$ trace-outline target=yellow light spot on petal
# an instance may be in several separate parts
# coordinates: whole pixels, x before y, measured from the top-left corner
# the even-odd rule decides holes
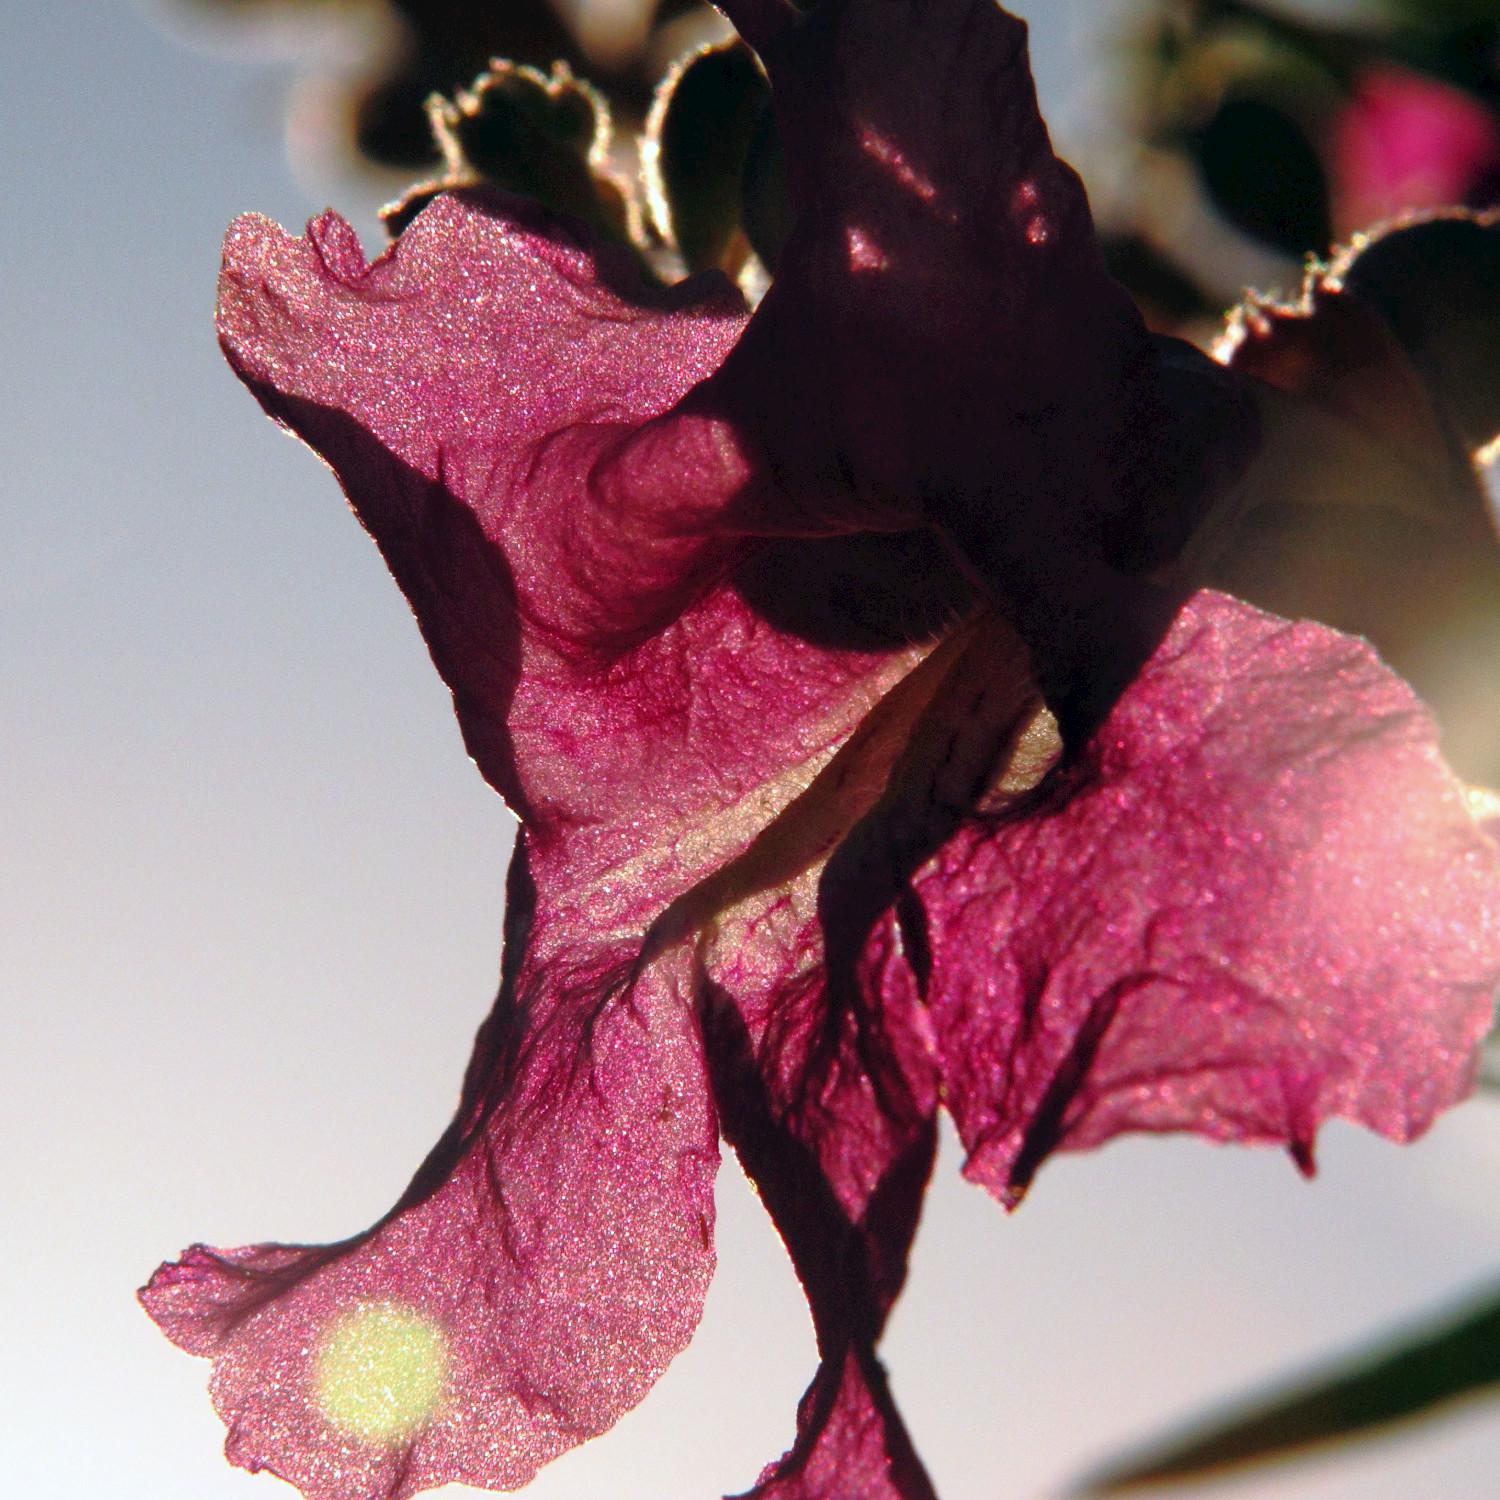
[[[434,1320],[395,1302],[379,1302],[354,1309],[328,1326],[314,1362],[314,1384],[317,1403],[325,1417],[339,1430],[369,1443],[392,1444],[413,1436],[437,1414],[447,1385],[449,1363],[446,1337]]]
[[[1500,792],[1478,785],[1467,785],[1462,789],[1466,808],[1471,818],[1480,823],[1489,823],[1500,819]]]

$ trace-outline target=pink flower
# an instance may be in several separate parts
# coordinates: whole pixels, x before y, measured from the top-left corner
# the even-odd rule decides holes
[[[218,325],[231,362],[271,414],[327,458],[413,605],[480,769],[520,816],[500,998],[479,1036],[456,1118],[391,1214],[340,1245],[193,1249],[155,1274],[142,1299],[173,1340],[216,1361],[212,1388],[235,1463],[273,1470],[319,1500],[404,1496],[452,1480],[509,1489],[634,1405],[692,1334],[712,1268],[712,1185],[722,1133],[759,1186],[808,1291],[822,1356],[791,1451],[761,1477],[762,1500],[915,1500],[932,1492],[893,1406],[874,1347],[903,1277],[943,1104],[970,1150],[966,1174],[1014,1204],[1047,1154],[1143,1129],[1288,1145],[1306,1165],[1320,1121],[1341,1114],[1403,1140],[1464,1091],[1500,970],[1495,850],[1472,826],[1421,705],[1361,642],[1121,571],[1169,556],[1248,444],[1247,422],[1217,367],[1162,351],[1102,269],[1080,183],[1051,153],[1030,85],[1021,23],[981,0],[832,0],[803,18],[781,0],[739,0],[727,7],[769,64],[800,217],[775,285],[753,318],[719,278],[649,294],[612,260],[511,199],[442,197],[373,265],[331,213],[297,239],[258,217],[237,221],[226,243]]]
[[[1340,223],[1348,233],[1408,211],[1472,201],[1487,185],[1491,198],[1500,186],[1500,117],[1474,96],[1440,81],[1389,63],[1368,70],[1356,80],[1351,98],[1332,123],[1329,145],[1336,205]]]

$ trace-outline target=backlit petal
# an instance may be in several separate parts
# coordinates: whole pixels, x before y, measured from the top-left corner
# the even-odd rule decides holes
[[[970,1152],[967,1174],[1014,1202],[1051,1149],[1092,1147],[1124,1130],[1190,1130],[1216,1139],[1287,1144],[1306,1165],[1321,1121],[1346,1116],[1399,1141],[1418,1133],[1467,1089],[1500,976],[1500,910],[1495,851],[1469,818],[1459,786],[1438,757],[1432,722],[1410,691],[1362,643],[1311,624],[1289,624],[1207,592],[1196,596],[1068,777],[1029,816],[991,824],[972,819],[918,880],[933,958],[927,1000],[943,1059],[947,1101]]]
[[[543,928],[513,966],[495,1014],[482,1032],[457,1117],[395,1210],[369,1232],[332,1247],[260,1246],[218,1252],[199,1245],[157,1272],[141,1295],[146,1308],[178,1344],[215,1360],[211,1394],[229,1429],[226,1448],[235,1464],[276,1472],[313,1500],[392,1500],[454,1480],[498,1489],[524,1485],[540,1464],[607,1427],[642,1396],[695,1329],[713,1264],[711,1241],[717,1144],[695,1020],[665,968],[626,984],[634,949],[568,947]],[[511,932],[523,933],[531,911],[523,879],[512,877]]]

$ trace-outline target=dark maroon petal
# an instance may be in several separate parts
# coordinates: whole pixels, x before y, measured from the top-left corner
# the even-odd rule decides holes
[[[1013,1203],[1051,1149],[1092,1147],[1125,1130],[1190,1130],[1220,1140],[1287,1143],[1305,1164],[1323,1119],[1346,1116],[1400,1141],[1418,1133],[1468,1088],[1500,973],[1500,919],[1495,850],[1470,820],[1424,709],[1364,644],[1311,624],[1289,624],[1212,593],[1197,594],[1048,806],[1019,821],[969,822],[918,881],[932,953],[928,1008],[942,1054],[946,1099],[971,1154],[966,1173]]]
[[[1022,22],[988,0],[831,0],[782,29],[746,24],[772,34],[762,48],[799,215],[770,292],[706,399],[751,437],[799,508],[895,526],[921,516],[945,528],[1003,608],[1025,613],[1036,581],[1053,597],[1080,557],[1099,559],[1107,532],[1133,529],[1174,532],[1154,516],[1203,497],[1176,493],[1172,479],[1236,414],[1220,411],[1212,425],[1168,396],[1160,359],[1129,297],[1106,272],[1082,184],[1054,154],[1037,106]],[[725,11],[739,23],[745,7],[728,0]]]
[[[1484,409],[1493,347],[1495,266],[1482,264],[1490,230],[1474,216],[1452,211],[1361,239],[1328,265],[1311,268],[1299,299],[1284,305],[1252,298],[1236,311],[1220,350],[1232,374],[1252,377],[1263,406],[1263,445],[1207,577],[1213,585],[1284,616],[1312,618],[1370,640],[1388,664],[1415,687],[1442,726],[1444,751],[1461,775],[1487,783],[1500,777],[1500,693],[1488,665],[1500,649],[1500,558],[1495,523],[1471,454],[1494,425],[1473,418]],[[1399,296],[1386,297],[1385,277],[1396,283]]]
[[[763,53],[769,52],[780,38],[798,18],[798,8],[789,0],[719,0],[717,7],[729,18],[741,35],[750,45]]]
[[[1052,698],[1078,697],[1065,715],[1071,737],[1153,649],[1164,615],[1124,591],[1112,571],[1147,571],[1172,557],[1219,490],[1237,477],[1252,448],[1256,413],[1221,369],[1147,333],[1132,300],[1106,271],[1081,180],[1054,152],[1036,103],[1023,23],[989,0],[830,0],[802,14],[726,1],[725,12],[748,26],[768,68],[797,216],[770,289],[730,357],[694,400],[737,432],[782,498],[758,504],[814,527],[896,529],[924,522],[940,530],[989,601],[1021,632]],[[1107,686],[1083,687],[1081,676],[1103,663]]]

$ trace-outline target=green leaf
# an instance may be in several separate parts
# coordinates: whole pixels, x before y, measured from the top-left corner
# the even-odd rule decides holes
[[[1167,1481],[1201,1477],[1382,1431],[1396,1423],[1420,1417],[1457,1398],[1475,1395],[1500,1383],[1500,1290],[1494,1290],[1459,1314],[1428,1325],[1217,1422],[1199,1424],[1184,1436],[1149,1450],[1143,1456],[1107,1465],[1072,1492],[1081,1498],[1115,1495],[1144,1489]]]
[[[734,41],[705,47],[677,64],[661,83],[649,118],[643,153],[643,173],[651,215],[661,237],[676,248],[689,272],[715,266],[736,273],[749,251],[742,224],[742,183],[748,154],[759,122],[769,114],[769,86],[752,51],[742,43]]]
[[[1332,235],[1328,190],[1318,153],[1298,123],[1276,105],[1255,97],[1229,97],[1190,143],[1205,190],[1218,209],[1241,230],[1295,256],[1327,250]]]
[[[437,192],[489,184],[532,199],[551,210],[581,220],[597,233],[616,240],[629,240],[633,208],[627,189],[609,169],[610,115],[604,98],[560,61],[547,74],[529,66],[498,59],[473,85],[450,100],[435,95],[428,103],[429,120],[446,167],[440,179],[417,187],[383,214],[388,229],[396,235]]]
[[[1406,13],[1416,22],[1432,28],[1453,28],[1480,23],[1493,23],[1495,19],[1495,0],[1387,0],[1393,9]]]
[[[1477,1081],[1478,1087],[1488,1091],[1500,1093],[1500,1046],[1491,1041],[1484,1049],[1481,1055],[1481,1065]]]
[[[774,272],[794,221],[785,162],[772,113],[769,107],[761,116],[751,141],[745,165],[742,188],[744,225],[751,247],[767,269]]]

